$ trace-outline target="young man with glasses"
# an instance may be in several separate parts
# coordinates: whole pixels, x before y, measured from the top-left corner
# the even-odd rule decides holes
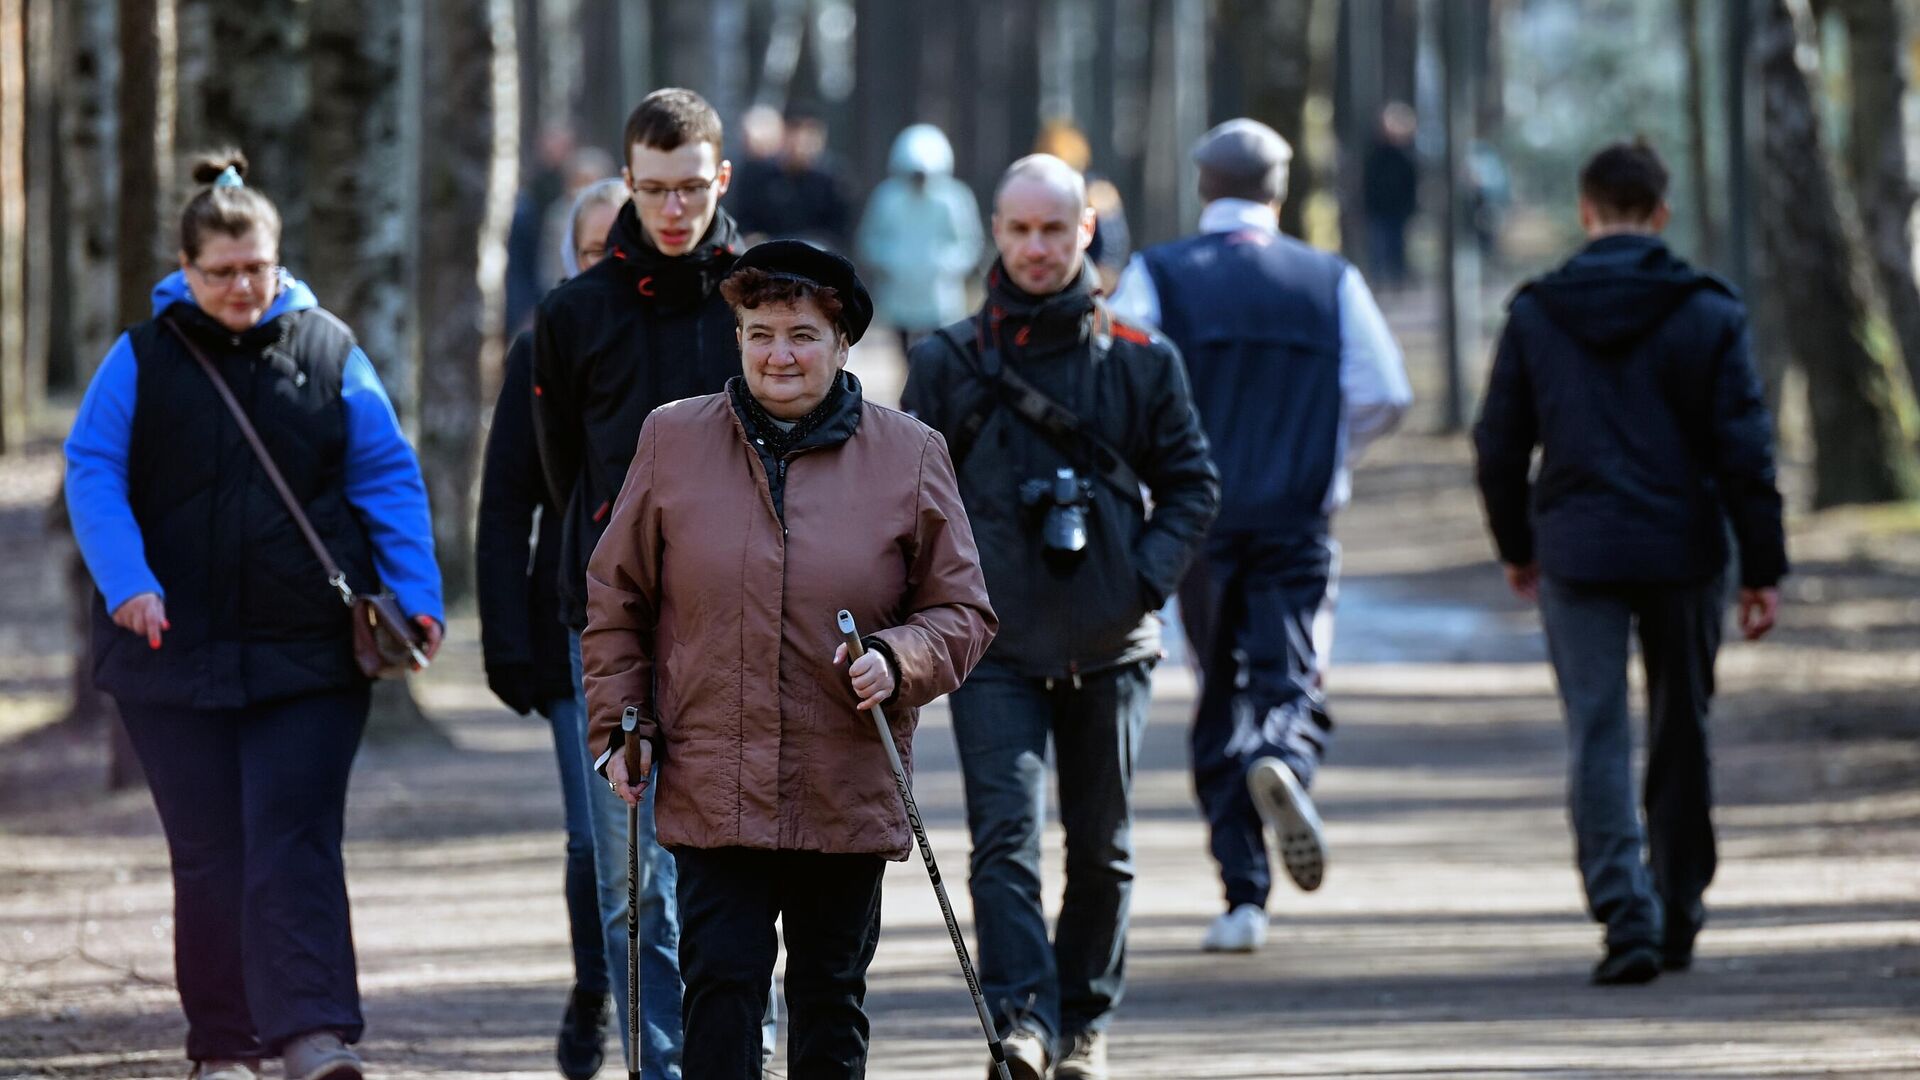
[[[626,474],[642,423],[653,409],[672,400],[718,392],[739,369],[732,312],[717,290],[737,258],[736,227],[718,204],[728,185],[732,165],[723,158],[721,119],[706,101],[688,89],[662,89],[647,96],[626,121],[623,177],[633,196],[614,219],[604,260],[548,293],[535,311],[533,418],[543,474],[563,515],[558,589],[562,618],[571,629],[575,694],[580,689],[579,633],[586,625],[586,568]],[[653,841],[652,795],[641,806],[642,851],[639,889],[643,999],[642,1067],[646,1076],[680,1078],[681,1002],[674,860]],[[626,1016],[627,875],[625,806],[590,768],[596,874],[608,961],[618,1017]]]

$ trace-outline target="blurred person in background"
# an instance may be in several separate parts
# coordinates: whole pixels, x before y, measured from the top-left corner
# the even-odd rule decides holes
[[[609,994],[608,967],[597,897],[589,784],[585,751],[585,721],[574,694],[567,629],[561,618],[557,591],[561,552],[561,517],[541,476],[532,418],[533,335],[530,330],[517,335],[506,354],[503,377],[486,444],[476,527],[476,577],[483,655],[488,685],[502,702],[521,716],[537,711],[551,727],[558,766],[566,835],[564,884],[575,975],[555,1049],[561,1073],[571,1080],[589,1080],[603,1064]],[[605,256],[609,231],[629,191],[618,177],[589,185],[575,198],[563,261],[568,279],[593,267]]]
[[[564,253],[567,249],[566,237],[572,226],[572,212],[579,193],[595,183],[618,174],[618,165],[611,155],[595,145],[577,149],[568,160],[563,176],[562,190],[546,206],[542,217],[541,282],[543,289],[548,289],[566,278]]]
[[[777,157],[743,163],[740,178],[750,181],[750,187],[728,205],[746,238],[800,239],[829,250],[844,250],[852,212],[838,164],[828,152],[828,130],[824,120],[807,110],[795,108],[780,120],[780,147]]]
[[[564,193],[566,165],[577,147],[571,128],[554,124],[542,131],[535,160],[529,165],[524,183],[516,195],[506,244],[505,325],[510,335],[530,326],[534,304],[554,282],[543,276],[548,263],[540,247],[545,237],[546,211]]]
[[[870,195],[857,233],[856,254],[873,282],[877,316],[898,333],[903,353],[927,334],[967,315],[967,281],[975,271],[984,244],[977,201],[967,185],[953,176],[954,158],[950,142],[936,126],[918,123],[901,131],[890,148],[888,175]]]
[[[1670,218],[1667,168],[1652,147],[1638,140],[1610,145],[1590,158],[1579,177],[1579,213],[1589,242],[1561,267],[1522,286],[1512,299],[1474,434],[1480,488],[1498,555],[1514,593],[1538,606],[1569,731],[1569,810],[1589,913],[1604,926],[1603,955],[1591,974],[1596,985],[1638,984],[1689,967],[1706,914],[1702,898],[1717,868],[1706,730],[1728,595],[1729,531],[1737,542],[1738,626],[1748,641],[1772,629],[1788,564],[1773,452],[1773,426],[1754,364],[1746,309],[1732,286],[1677,259],[1659,237]],[[1645,675],[1649,724],[1641,822],[1635,798],[1628,673],[1631,639],[1637,634]]]
[[[427,497],[420,469],[372,365],[348,329],[278,262],[281,217],[268,197],[245,185],[246,159],[231,150],[198,162],[192,176],[201,185],[180,216],[179,267],[152,290],[153,318],[121,334],[92,379],[66,443],[66,499],[79,547],[98,590],[93,629],[94,682],[115,699],[159,812],[171,856],[176,984],[189,1027],[185,1050],[198,1080],[255,1080],[263,1058],[282,1057],[286,1075],[304,1080],[361,1080],[363,1065],[351,1048],[364,1032],[341,846],[350,772],[368,717],[371,684],[356,659],[352,613],[197,356],[205,357],[228,385],[349,588],[362,595],[387,589],[423,631],[427,658],[439,648],[445,620]]]
[[[741,134],[741,158],[735,164],[734,174],[723,204],[737,223],[743,244],[756,244],[769,237],[773,213],[771,209],[771,189],[777,183],[781,168],[780,157],[785,140],[785,122],[779,110],[769,105],[757,104],[743,111],[739,123]]]
[[[1362,201],[1365,223],[1369,272],[1382,287],[1396,289],[1406,286],[1410,278],[1406,246],[1407,229],[1418,208],[1419,168],[1414,146],[1417,123],[1413,110],[1404,103],[1392,102],[1383,109],[1373,145],[1367,149],[1362,168]]]
[[[1180,612],[1202,685],[1190,735],[1194,779],[1224,887],[1225,909],[1202,939],[1208,951],[1251,952],[1264,944],[1272,874],[1266,844],[1269,832],[1289,876],[1306,891],[1319,887],[1328,857],[1319,817],[1308,793],[1334,727],[1324,694],[1340,559],[1331,519],[1348,499],[1350,470],[1367,444],[1396,427],[1413,398],[1400,352],[1361,274],[1343,260],[1283,235],[1278,227],[1293,152],[1281,135],[1257,121],[1237,118],[1208,131],[1193,149],[1203,207],[1198,235],[1143,250],[1131,261],[1113,302],[1117,314],[1160,329],[1179,347],[1221,479],[1221,506],[1202,556],[1180,587]]]

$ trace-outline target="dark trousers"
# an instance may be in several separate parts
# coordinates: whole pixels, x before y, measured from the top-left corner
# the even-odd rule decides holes
[[[1339,547],[1323,532],[1289,536],[1241,534],[1212,536],[1179,592],[1183,624],[1201,680],[1201,694],[1189,738],[1196,792],[1210,827],[1212,853],[1219,867],[1228,909],[1247,903],[1265,907],[1273,878],[1261,822],[1246,785],[1247,768],[1263,757],[1278,758],[1309,786],[1334,730],[1322,687],[1337,589]]]
[[[1540,604],[1550,655],[1569,727],[1569,801],[1578,863],[1592,917],[1605,925],[1608,946],[1660,942],[1667,931],[1690,939],[1704,919],[1702,897],[1715,872],[1717,858],[1711,815],[1710,767],[1706,731],[1726,597],[1723,580],[1688,586],[1585,585],[1546,577],[1541,583]],[[1648,755],[1644,790],[1645,830],[1636,809],[1633,787],[1633,741],[1628,718],[1628,669],[1630,638],[1637,627],[1646,677],[1649,717]]]
[[[684,979],[684,1075],[702,1080],[758,1080],[763,1074],[762,1038],[777,949],[774,921],[781,919],[788,956],[785,983],[789,1022],[787,1075],[794,1080],[855,1080],[865,1076],[870,1024],[863,1008],[867,972],[878,944],[884,859],[879,856],[728,848],[710,849],[677,848],[672,853],[677,865],[681,972]]]
[[[1034,1027],[1052,1039],[1103,1028],[1123,994],[1125,950],[1134,873],[1130,792],[1150,699],[1150,663],[1137,663],[1083,676],[1079,681],[1026,678],[989,662],[978,667],[950,699],[972,843],[969,884],[974,905],[981,987],[1003,1034],[1017,1026]],[[1063,898],[1051,947],[1041,895],[1041,838],[1045,823],[1048,739],[1053,743],[1066,856]]]
[[[574,961],[574,986],[582,992],[604,994],[610,992],[607,954],[600,915],[593,837],[592,788],[606,786],[588,767],[585,740],[584,712],[577,697],[569,696],[549,701],[542,709],[552,728],[560,781],[566,834],[564,889]]]
[[[186,1056],[195,1061],[277,1056],[283,1043],[305,1032],[329,1028],[351,1043],[363,1030],[341,850],[344,808],[350,771],[365,726],[370,693],[363,687],[234,709],[198,710],[120,701],[120,712],[149,783],[169,844],[175,899],[175,962],[180,998],[189,1023]]]

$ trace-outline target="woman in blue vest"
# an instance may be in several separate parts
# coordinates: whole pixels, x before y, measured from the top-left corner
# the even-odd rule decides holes
[[[174,882],[176,967],[193,1076],[205,1080],[255,1080],[262,1058],[283,1056],[287,1076],[304,1080],[359,1080],[362,1064],[350,1048],[363,1031],[340,845],[348,775],[367,719],[370,685],[354,660],[349,613],[205,372],[181,338],[192,340],[237,397],[322,541],[356,593],[385,587],[424,629],[429,658],[440,644],[444,619],[424,483],[380,382],[348,329],[277,263],[280,218],[268,198],[244,185],[245,159],[235,152],[196,165],[199,190],[181,214],[179,268],[152,290],[153,318],[120,336],[92,380],[67,443],[66,494],[80,549],[100,594],[92,630],[96,683],[116,699],[167,833]]]

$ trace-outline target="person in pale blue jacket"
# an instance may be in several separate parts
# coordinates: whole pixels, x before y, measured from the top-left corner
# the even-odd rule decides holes
[[[174,882],[176,967],[194,1076],[207,1080],[255,1080],[262,1057],[284,1057],[287,1075],[308,1080],[358,1080],[362,1064],[350,1048],[363,1029],[341,853],[342,821],[349,773],[368,715],[370,683],[354,659],[350,613],[186,341],[205,355],[239,402],[353,592],[392,591],[404,612],[422,626],[429,659],[440,645],[444,615],[426,491],[418,465],[372,366],[343,323],[319,307],[311,291],[277,264],[280,219],[271,202],[241,182],[246,161],[236,154],[201,163],[194,176],[203,184],[182,215],[180,265],[153,289],[153,318],[121,335],[94,376],[66,444],[66,496],[80,550],[98,589],[92,635],[95,683],[115,698],[167,833]]]
[[[901,131],[890,148],[889,175],[870,195],[856,238],[856,251],[873,292],[877,319],[891,325],[900,336],[903,351],[934,330],[965,317],[970,310],[965,286],[977,268],[984,242],[977,201],[967,185],[953,176],[954,156],[950,143],[940,129],[930,124],[915,124]]]

